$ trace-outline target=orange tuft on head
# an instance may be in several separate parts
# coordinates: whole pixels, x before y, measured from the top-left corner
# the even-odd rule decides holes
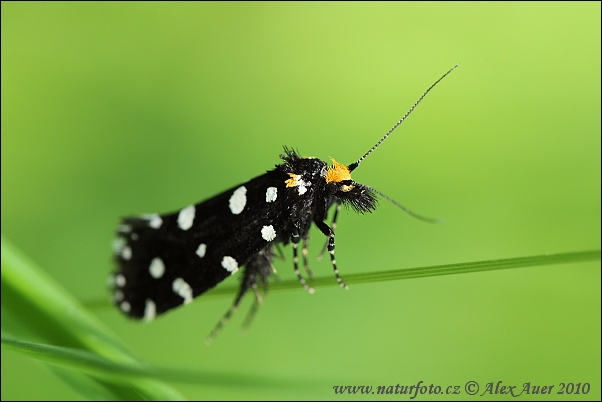
[[[347,180],[351,180],[351,176],[350,171],[348,167],[344,165],[339,163],[331,157],[331,159],[333,166],[328,169],[326,176],[326,183],[335,182],[339,182]]]

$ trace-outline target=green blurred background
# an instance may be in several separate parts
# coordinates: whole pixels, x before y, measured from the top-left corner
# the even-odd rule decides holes
[[[337,259],[343,274],[600,248],[600,3],[102,3],[2,3],[2,144],[2,232],[83,302],[109,299],[105,279],[112,268],[110,243],[119,217],[135,213],[168,212],[201,200],[274,167],[283,145],[294,146],[305,155],[351,163],[371,147],[439,76],[459,61],[462,65],[437,87],[395,134],[354,172],[354,179],[379,189],[416,212],[446,219],[443,225],[430,225],[412,218],[384,201],[372,216],[342,213],[337,232]],[[299,382],[299,389],[175,385],[187,398],[220,399],[334,398],[332,385],[463,384],[467,381],[548,384],[591,382],[590,395],[563,395],[568,399],[600,399],[600,262],[595,262],[352,286],[347,293],[336,287],[319,288],[312,297],[302,290],[271,293],[246,336],[239,330],[251,302],[250,297],[211,347],[206,347],[203,340],[232,302],[232,296],[202,298],[149,324],[132,323],[110,306],[93,310],[141,358],[155,366],[283,378]],[[80,397],[42,365],[15,354],[2,352],[2,399],[72,399]],[[293,278],[289,246],[284,248],[286,260],[275,262],[281,278]],[[333,275],[329,260],[311,263],[318,276]],[[316,230],[309,254],[316,256],[324,241]],[[223,285],[236,286],[234,277]]]

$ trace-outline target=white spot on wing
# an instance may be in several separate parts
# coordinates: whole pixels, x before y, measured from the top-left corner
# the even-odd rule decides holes
[[[185,282],[182,278],[176,278],[172,285],[172,290],[184,299],[184,304],[187,304],[191,302],[193,298],[193,294],[192,289],[189,284]]]
[[[150,321],[154,319],[156,315],[156,306],[154,302],[150,299],[146,299],[146,303],[145,307],[144,318],[146,321]]]
[[[132,229],[131,225],[125,224],[123,224],[118,227],[118,232],[121,233],[125,234],[129,233]]]
[[[115,302],[119,302],[123,301],[124,295],[122,291],[118,290],[114,293],[114,298]]]
[[[121,274],[119,274],[115,276],[115,283],[118,287],[122,287],[125,286],[126,282],[126,278]]]
[[[266,192],[266,202],[274,202],[277,198],[277,188],[275,187],[269,187]]]
[[[150,214],[152,215],[148,215],[147,218],[149,221],[149,226],[152,228],[156,229],[160,228],[163,222],[162,218],[157,214]]]
[[[274,240],[276,237],[276,233],[272,225],[268,225],[270,226],[263,226],[262,231],[261,229],[262,238],[268,242]]]
[[[125,246],[126,244],[126,242],[124,238],[118,237],[120,238],[117,238],[112,241],[112,247],[115,253],[117,254],[121,254],[121,252]]]
[[[120,254],[124,260],[130,260],[132,255],[132,251],[130,247],[128,246],[124,247],[123,247]]]
[[[206,253],[207,245],[203,243],[201,243],[196,251],[196,254],[201,258],[203,258],[204,257]]]
[[[163,262],[160,258],[156,257],[151,262],[149,266],[149,271],[152,277],[156,279],[161,278],[163,275],[165,271],[165,266]]]
[[[125,301],[122,301],[120,305],[121,310],[127,313],[130,312],[131,308],[131,306],[129,302]]]
[[[193,224],[195,216],[195,206],[191,205],[181,210],[179,214],[177,219],[179,227],[183,230],[187,230],[191,228]]]
[[[236,260],[232,257],[228,256],[224,256],[222,261],[221,264],[223,268],[224,268],[232,274],[233,274],[238,271],[238,264]]]
[[[247,190],[245,186],[240,186],[242,187],[237,188],[232,195],[229,200],[229,207],[232,213],[236,215],[240,214],[243,210],[246,204],[247,199],[246,194]]]

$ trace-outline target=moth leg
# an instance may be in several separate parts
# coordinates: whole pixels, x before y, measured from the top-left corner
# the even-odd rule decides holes
[[[263,285],[265,294],[267,291],[267,278],[272,272],[273,246],[274,245],[270,244],[251,258],[251,259],[245,266],[240,288],[233,304],[214,328],[206,339],[206,343],[210,344],[221,330],[229,321],[232,315],[236,312],[243,297],[250,288],[255,292],[255,301],[245,321],[244,327],[249,325],[256,313],[263,299],[257,285],[258,283]]]
[[[335,246],[334,233],[332,229],[324,222],[316,221],[315,223],[322,233],[328,237],[328,246],[327,246],[331,259],[336,279],[339,285],[344,289],[348,289],[348,287],[343,281],[339,275],[339,272],[336,264],[335,253]]]
[[[295,228],[292,234],[292,238],[293,256],[294,272],[300,282],[304,288],[306,290],[310,293],[314,293],[314,288],[308,285],[305,279],[301,276],[298,265],[298,249],[300,238],[300,236],[297,228]]]
[[[275,247],[276,250],[278,255],[274,256],[280,260],[285,260],[285,257],[282,249],[280,243],[277,243]]]
[[[207,345],[211,344],[217,335],[229,321],[231,317],[237,310],[240,302],[244,293],[239,292],[239,294],[235,300],[234,304],[230,308],[224,315],[208,336],[205,341]]]
[[[261,293],[258,288],[257,283],[254,283],[252,286],[252,291],[253,289],[256,298],[255,300],[257,304],[262,304],[263,302],[263,297]],[[264,291],[267,295],[267,286],[264,286]]]
[[[303,243],[302,253],[303,259],[304,267],[309,277],[309,278],[313,278],[314,276],[309,266],[308,259],[308,248],[309,238],[304,238]]]
[[[334,213],[331,225],[331,227],[333,231],[336,229],[337,225],[337,218],[342,205],[339,201],[336,204],[336,208]],[[322,260],[323,256],[326,251],[329,241],[329,239],[327,239],[324,244],[320,252],[317,257],[318,260]]]
[[[255,296],[254,302],[242,325],[243,330],[247,330],[254,318],[261,304],[263,303],[264,295],[267,296],[268,290],[268,284],[267,280],[268,276],[275,272],[272,262],[274,255],[274,246],[272,242],[246,265],[249,270],[248,278],[242,283],[247,283],[253,291]],[[258,286],[261,285],[263,290],[263,296]]]
[[[256,283],[252,284],[252,288],[255,294],[255,299],[253,304],[242,325],[242,329],[246,330],[249,328],[260,306],[263,302],[263,297],[260,292],[258,288]],[[267,295],[267,288],[264,287],[264,291]]]

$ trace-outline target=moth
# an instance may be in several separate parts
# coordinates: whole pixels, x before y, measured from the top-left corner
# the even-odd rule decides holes
[[[301,244],[304,266],[311,277],[307,261],[308,235],[311,225],[315,225],[326,238],[326,245],[337,282],[343,289],[348,287],[340,277],[335,256],[335,233],[337,216],[342,204],[361,214],[371,212],[376,208],[378,195],[413,216],[425,220],[430,220],[412,212],[372,187],[353,181],[351,174],[412,112],[430,91],[459,65],[456,65],[430,86],[406,113],[373,147],[354,163],[344,165],[333,159],[331,165],[320,159],[299,156],[293,149],[285,147],[281,158],[283,162],[260,176],[233,187],[209,199],[165,215],[153,214],[123,218],[118,228],[114,249],[117,268],[111,277],[114,304],[130,318],[149,320],[174,308],[186,304],[242,269],[240,288],[231,307],[209,336],[210,342],[236,310],[243,296],[251,289],[255,294],[254,312],[262,300],[260,285],[267,292],[268,277],[274,272],[272,263],[275,245],[292,244],[294,273],[303,287],[312,294],[314,290],[300,273],[298,252]],[[334,210],[331,226],[326,223],[328,210]]]

